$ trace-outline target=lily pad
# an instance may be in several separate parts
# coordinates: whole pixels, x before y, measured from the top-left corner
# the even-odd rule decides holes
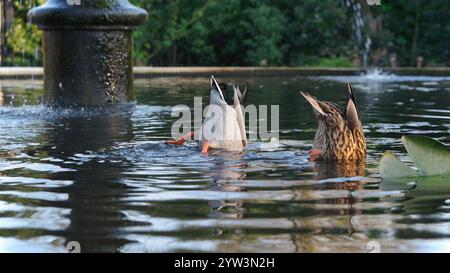
[[[386,151],[383,156],[380,162],[380,173],[382,178],[390,178],[409,177],[413,177],[417,176],[417,172],[399,160],[392,152],[388,151]]]
[[[438,141],[428,137],[418,136],[403,136],[402,141],[408,153],[411,157],[415,164],[418,169],[420,176],[432,176],[443,175],[445,176],[450,175],[450,150],[443,144]]]

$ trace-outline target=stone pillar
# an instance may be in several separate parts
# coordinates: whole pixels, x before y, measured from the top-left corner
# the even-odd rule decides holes
[[[56,106],[97,106],[112,105],[131,101],[135,99],[133,82],[132,45],[132,30],[137,26],[144,23],[148,17],[146,11],[132,5],[126,0],[48,0],[44,5],[34,8],[28,12],[28,20],[43,30],[44,93],[44,103]]]

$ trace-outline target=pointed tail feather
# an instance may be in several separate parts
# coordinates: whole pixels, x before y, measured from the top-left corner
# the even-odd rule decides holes
[[[357,110],[357,106],[356,101],[352,87],[350,83],[347,83],[348,90],[349,96],[349,100],[354,101],[352,102],[356,105],[355,106]]]
[[[247,80],[246,85],[246,86],[240,98],[240,103],[241,105],[245,105],[245,103],[249,90],[249,84]]]
[[[220,96],[224,102],[225,100],[225,99],[221,89],[219,85],[213,75],[211,77],[211,89],[215,88],[220,95]]]
[[[321,114],[322,115],[327,116],[327,114],[323,111],[322,107],[321,107],[316,99],[307,93],[301,92],[300,92],[303,97],[308,101],[315,111]]]
[[[362,125],[360,121],[356,102],[352,88],[349,82],[348,84],[349,99],[348,101],[346,115],[346,119],[349,126],[353,129],[358,127]]]

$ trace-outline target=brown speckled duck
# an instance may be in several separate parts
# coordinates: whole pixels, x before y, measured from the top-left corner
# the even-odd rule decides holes
[[[364,160],[366,157],[366,144],[361,122],[358,115],[356,103],[351,85],[348,83],[348,91],[349,95],[346,111],[335,103],[320,101],[306,93],[300,92],[313,108],[318,124],[318,128],[315,137],[312,150],[310,152],[310,161],[325,160]]]

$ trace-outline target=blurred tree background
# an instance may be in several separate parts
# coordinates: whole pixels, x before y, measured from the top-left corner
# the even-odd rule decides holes
[[[368,5],[367,0],[165,0],[129,0],[134,4],[147,10],[149,14],[149,22],[134,33],[136,65],[161,66],[310,66],[343,67],[360,66],[364,64],[382,66],[416,66],[418,59],[422,59],[423,64],[429,66],[450,66],[450,0],[423,0],[393,1],[381,0],[381,5]],[[1,51],[7,56],[2,62],[6,65],[41,65],[41,33],[33,26],[26,23],[26,13],[29,8],[45,0],[0,0],[14,2],[14,17],[11,27],[4,35],[6,41]]]
[[[1,30],[0,34],[2,38],[1,50],[2,56],[1,60],[3,65],[28,66],[37,66],[42,64],[41,48],[42,44],[42,32],[34,25],[28,24],[26,15],[28,10],[37,5],[43,4],[46,0],[0,0],[3,2],[1,6],[0,12],[2,12],[2,17]]]

